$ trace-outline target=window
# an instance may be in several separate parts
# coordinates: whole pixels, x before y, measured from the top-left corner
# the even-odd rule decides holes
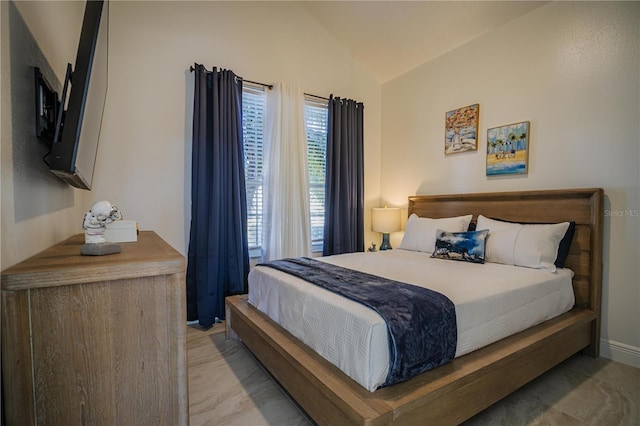
[[[248,236],[250,253],[252,257],[259,256],[262,242],[262,201],[263,153],[263,126],[265,103],[265,96],[264,87],[250,85],[245,82],[243,86],[243,139],[248,221]],[[328,115],[328,107],[326,102],[307,97],[305,101],[305,120],[307,133],[310,199],[311,238],[313,251],[322,251],[324,220],[326,146]]]
[[[247,225],[249,250],[253,252],[260,249],[262,236],[262,187],[263,165],[263,123],[265,103],[264,87],[253,87],[245,83],[243,87],[242,104],[242,116],[245,180],[247,203]]]
[[[320,102],[310,98],[305,98],[305,116],[307,136],[308,152],[310,214],[312,249],[314,251],[322,251],[324,225],[326,158],[327,136],[328,107],[326,102]]]

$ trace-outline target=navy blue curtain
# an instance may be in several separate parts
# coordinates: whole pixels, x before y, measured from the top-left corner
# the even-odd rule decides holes
[[[363,104],[352,100],[331,97],[329,101],[328,112],[328,129],[326,171],[325,216],[323,250],[323,255],[328,255],[364,251],[364,180],[363,153],[364,149],[363,140]]]
[[[245,190],[242,133],[242,82],[233,72],[226,70],[208,72],[202,65],[196,65],[193,122],[192,168],[192,194],[191,223],[187,271],[187,320],[198,320],[202,326],[211,326],[218,319],[224,319],[224,298],[229,295],[246,293],[249,264],[247,233],[247,212]]]

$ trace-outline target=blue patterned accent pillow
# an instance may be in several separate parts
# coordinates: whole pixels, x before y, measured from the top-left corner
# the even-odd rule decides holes
[[[489,230],[485,230],[478,231],[456,232],[450,232],[438,230],[436,234],[435,250],[430,257],[434,258],[465,261],[475,263],[485,263],[485,243]]]

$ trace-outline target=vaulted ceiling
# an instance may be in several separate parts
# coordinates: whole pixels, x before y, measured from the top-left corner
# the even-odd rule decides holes
[[[485,33],[544,5],[547,1],[299,1],[301,5],[331,34],[350,51],[354,58],[362,63],[379,82],[383,83],[468,42]]]

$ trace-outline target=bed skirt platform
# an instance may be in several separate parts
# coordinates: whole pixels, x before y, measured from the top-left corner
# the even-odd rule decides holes
[[[226,298],[226,325],[228,338],[239,338],[314,421],[321,425],[326,424],[380,425],[385,424],[420,424],[456,425],[478,413],[574,354],[588,347],[592,341],[592,329],[598,317],[593,310],[577,308],[546,322],[456,359],[445,365],[417,376],[405,382],[371,392],[365,389],[248,303],[246,294]]]

